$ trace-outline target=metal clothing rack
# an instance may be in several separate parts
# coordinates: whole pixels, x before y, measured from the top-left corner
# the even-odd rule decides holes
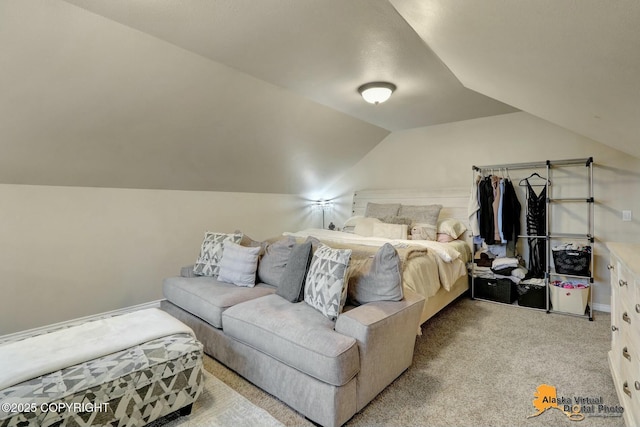
[[[546,173],[545,184],[537,185],[546,187],[545,235],[533,235],[521,234],[516,238],[537,239],[544,239],[546,250],[546,265],[544,278],[546,290],[546,312],[550,314],[551,311],[564,314],[572,314],[551,309],[549,299],[551,277],[558,276],[585,279],[589,280],[590,285],[588,309],[588,320],[593,321],[593,311],[594,255],[595,249],[593,244],[595,240],[594,233],[594,207],[595,203],[593,191],[593,157],[559,160],[551,160],[523,163],[498,164],[481,166],[472,166],[472,171],[484,174],[505,170],[508,176],[508,170],[537,169],[544,169]],[[560,239],[587,240],[591,245],[589,277],[564,274],[560,274],[551,269],[552,261],[551,240]],[[587,168],[587,195],[583,197],[555,198],[551,196],[551,184],[552,174],[554,169],[573,166],[583,166]],[[587,204],[587,232],[583,234],[550,232],[550,225],[553,207],[563,203],[577,203],[581,202]],[[471,297],[475,299],[475,279],[472,271]],[[471,263],[474,268],[475,263]]]

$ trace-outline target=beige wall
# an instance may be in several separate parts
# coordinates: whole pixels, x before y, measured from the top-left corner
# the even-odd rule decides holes
[[[396,132],[390,135],[338,181],[325,191],[324,197],[341,197],[341,202],[331,214],[331,219],[339,226],[350,213],[351,198],[353,190],[369,188],[415,188],[471,185],[471,165],[483,165],[589,157],[594,156],[594,190],[597,203],[595,208],[596,262],[595,272],[596,280],[594,299],[597,308],[609,304],[610,289],[608,285],[609,275],[606,267],[608,254],[603,242],[610,241],[640,242],[640,160],[525,113],[515,113],[505,115]],[[633,210],[634,218],[633,222],[622,222],[621,217],[623,208]],[[511,171],[512,179],[519,175]]]
[[[310,221],[317,222],[316,216],[299,197],[289,195],[91,188],[38,186],[0,185],[0,273],[3,296],[0,300],[0,335],[160,299],[163,277],[177,274],[181,266],[195,262],[205,230],[231,232],[239,228],[254,239],[263,239],[277,235],[284,231],[302,228]]]

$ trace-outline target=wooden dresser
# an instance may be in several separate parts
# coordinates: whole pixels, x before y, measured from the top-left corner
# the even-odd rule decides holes
[[[640,244],[616,243],[607,243],[610,253],[610,262],[608,267],[610,271],[612,295],[611,302],[611,311],[612,347],[609,353],[609,362],[620,403],[624,408],[624,417],[627,426],[633,426],[640,425]]]

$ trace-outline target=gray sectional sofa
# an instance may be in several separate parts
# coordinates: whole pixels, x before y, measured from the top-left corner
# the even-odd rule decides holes
[[[220,281],[214,277],[193,277],[190,269],[184,268],[180,277],[165,278],[163,289],[165,298],[160,305],[163,309],[191,327],[204,346],[205,352],[259,387],[278,398],[311,420],[323,426],[339,426],[346,422],[411,365],[420,316],[425,298],[405,289],[401,301],[378,301],[356,306],[346,306],[334,321],[303,301],[294,304],[276,293],[277,287],[258,282],[254,287],[243,287]]]

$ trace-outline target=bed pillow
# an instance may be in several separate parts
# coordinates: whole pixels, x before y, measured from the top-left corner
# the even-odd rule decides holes
[[[391,244],[387,243],[380,248],[376,253],[371,262],[363,265],[362,269],[355,267],[359,264],[356,260],[351,267],[351,273],[348,282],[348,292],[349,300],[355,305],[359,305],[377,301],[399,301],[403,299],[401,268],[400,258],[395,248]]]
[[[404,224],[408,226],[412,225],[412,220],[411,218],[395,216],[389,216],[387,217],[381,218],[381,221],[385,223],[394,224]]]
[[[437,237],[437,227],[438,217],[443,205],[436,204],[432,205],[426,205],[422,206],[418,205],[401,205],[398,216],[403,217],[411,218],[412,222],[411,227],[411,237],[415,240],[430,240],[435,241]]]
[[[377,223],[381,223],[381,219],[370,217],[366,217],[358,220],[354,228],[354,233],[361,236],[368,237],[373,236],[373,226]]]
[[[348,227],[352,226],[354,227],[360,219],[365,218],[365,217],[360,215],[356,215],[347,219],[344,224],[344,227]]]
[[[366,206],[365,213],[365,217],[371,217],[380,219],[385,217],[392,216],[398,216],[398,212],[400,208],[400,204],[397,203],[393,204],[384,204],[372,203],[368,202]]]
[[[437,233],[437,241],[440,243],[449,243],[456,240],[448,234],[444,233]]]
[[[377,237],[389,239],[401,239],[406,240],[408,237],[408,226],[404,224],[392,224],[382,222],[378,223],[374,223],[372,231],[372,237]]]
[[[335,321],[342,310],[346,301],[347,291],[347,283],[346,276],[352,251],[349,249],[333,249],[323,244],[318,248],[314,254],[306,277],[306,281],[304,289],[304,301],[319,311],[330,320]]]
[[[254,287],[255,283],[258,260],[262,246],[252,247],[245,247],[226,239],[223,244],[223,254],[220,262],[219,269],[218,280],[220,281],[234,284],[238,286],[249,287]]]
[[[304,288],[306,276],[311,259],[312,244],[311,240],[300,244],[297,244],[292,248],[289,259],[283,272],[277,289],[276,294],[284,298],[293,303],[301,302],[304,298]]]
[[[258,277],[260,282],[277,287],[280,285],[280,281],[295,244],[295,238],[289,237],[272,243],[266,246],[264,253],[258,264]]]
[[[438,221],[437,226],[437,233],[441,234],[445,234],[450,236],[454,239],[458,239],[468,228],[460,221],[456,219],[452,218],[447,218]]]
[[[195,275],[204,276],[210,276],[214,277],[218,276],[219,269],[219,265],[223,252],[223,242],[229,240],[235,243],[239,243],[243,236],[241,233],[235,233],[233,234],[206,232],[204,238],[201,248],[200,254],[194,266],[193,271]]]

